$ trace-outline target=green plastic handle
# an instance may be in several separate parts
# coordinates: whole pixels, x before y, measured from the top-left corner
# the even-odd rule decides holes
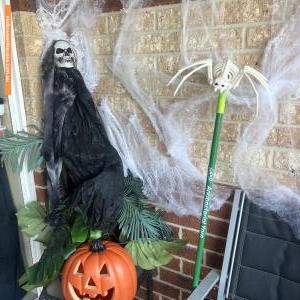
[[[197,255],[194,272],[193,283],[193,289],[197,288],[200,278],[203,257],[204,251],[205,240],[207,231],[208,218],[209,212],[210,207],[211,195],[213,188],[214,175],[219,143],[219,139],[221,131],[223,118],[224,113],[225,113],[227,97],[225,93],[220,93],[218,98],[216,114],[215,124],[212,143],[209,162],[205,191],[203,203],[202,216],[201,214],[200,222],[199,237],[198,242]]]

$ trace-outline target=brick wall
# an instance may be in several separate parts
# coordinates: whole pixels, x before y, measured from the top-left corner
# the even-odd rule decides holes
[[[233,1],[219,0],[222,18],[220,23],[215,28],[215,39],[221,31],[228,36],[228,42],[235,51],[235,59],[239,64],[258,65],[265,45],[271,35],[271,24],[272,0],[239,0]],[[157,70],[173,75],[178,69],[181,25],[181,12],[179,3],[156,7],[144,8],[139,11],[139,38],[137,42],[136,51],[147,65]],[[300,141],[300,108],[293,98],[279,106],[279,121],[262,150],[252,163],[265,167],[266,171],[272,173],[282,182],[292,187],[298,184],[290,170],[290,166],[300,169],[295,162],[295,158],[299,157]],[[42,48],[42,37],[33,12],[27,11],[15,11],[13,15],[25,103],[28,123],[40,125],[42,110],[40,72],[40,55]],[[180,217],[164,212],[164,219],[174,228],[175,236],[189,240],[186,250],[175,255],[175,259],[167,266],[157,270],[154,283],[155,298],[160,300],[173,299],[186,299],[190,291],[196,250],[197,232],[199,223],[197,218],[189,216]],[[120,111],[137,109],[126,91],[105,65],[110,56],[120,24],[120,12],[102,13],[98,18],[95,33],[94,49],[101,79],[95,97],[106,95],[116,110]],[[221,138],[216,177],[217,182],[227,186],[231,189],[236,185],[232,168],[232,152],[246,124],[253,118],[253,114],[245,107],[238,107],[229,103],[225,117]],[[213,268],[221,268],[231,207],[230,198],[219,212],[210,214],[208,233],[205,249],[203,275]],[[207,107],[194,113],[199,116],[198,121],[191,125],[199,133],[191,150],[196,165],[206,173],[214,116],[214,106],[211,102]],[[202,30],[199,26],[199,22],[196,17],[191,24],[195,30],[188,43],[190,50],[199,55],[208,50],[201,40]],[[171,98],[173,92],[158,83],[149,87],[158,99]],[[35,172],[38,197],[42,200],[47,196],[42,171]],[[279,11],[277,18],[278,24],[282,22],[298,1],[281,0],[285,9]],[[138,299],[145,299],[145,290],[141,289],[137,295]],[[198,91],[183,89],[183,96],[190,95]],[[211,12],[208,5],[208,22],[212,27]],[[209,298],[216,299],[216,288]],[[149,131],[149,140],[153,138]]]
[[[182,238],[188,241],[186,249],[175,254],[174,259],[169,265],[159,268],[154,279],[154,299],[166,300],[167,299],[187,299],[192,285],[192,279],[197,248],[199,222],[198,218],[191,216],[187,216],[179,217],[172,213],[165,212],[162,217],[172,226],[175,237]],[[227,234],[231,209],[231,198],[224,205],[220,211],[209,214],[208,232],[206,240],[203,264],[201,275],[201,279],[212,269],[221,269]],[[146,290],[142,287],[137,294],[137,299],[145,299]],[[214,288],[208,298],[211,299],[216,299],[217,292],[217,288]]]

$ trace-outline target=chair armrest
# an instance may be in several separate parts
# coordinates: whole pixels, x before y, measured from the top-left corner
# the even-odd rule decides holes
[[[209,293],[218,281],[219,281],[220,277],[220,273],[215,270],[211,270],[205,278],[201,281],[199,285],[192,293],[188,298],[188,300],[204,300],[205,298]]]

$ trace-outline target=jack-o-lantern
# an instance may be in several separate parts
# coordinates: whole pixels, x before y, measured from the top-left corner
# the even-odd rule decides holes
[[[92,246],[85,244],[78,249],[66,262],[63,268],[62,275],[62,290],[66,300],[88,300],[92,299],[99,300],[132,300],[136,294],[137,284],[137,276],[134,264],[130,256],[125,249],[118,244],[110,241],[95,241]]]

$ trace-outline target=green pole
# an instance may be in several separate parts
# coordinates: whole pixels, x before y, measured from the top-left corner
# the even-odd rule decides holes
[[[215,168],[217,157],[219,141],[223,118],[226,106],[226,101],[227,97],[225,93],[220,93],[218,97],[216,116],[212,143],[211,148],[207,177],[204,197],[202,213],[200,221],[200,226],[198,243],[196,263],[195,265],[193,281],[193,290],[198,286],[200,277],[204,248],[205,241],[207,230],[208,219],[212,188],[213,190],[213,184]]]

